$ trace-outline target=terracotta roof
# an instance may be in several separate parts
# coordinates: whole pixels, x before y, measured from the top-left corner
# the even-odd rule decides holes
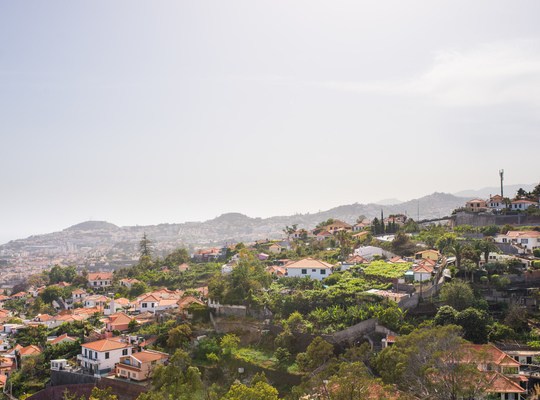
[[[114,302],[123,306],[127,306],[131,303],[129,299],[125,298],[117,298],[119,299],[114,299]]]
[[[109,316],[109,323],[112,325],[119,325],[128,324],[134,319],[124,313],[120,312],[121,313],[116,313]]]
[[[19,350],[21,356],[29,356],[41,354],[41,352],[40,348],[34,345],[30,345],[25,347],[24,347]]]
[[[168,355],[164,353],[143,350],[143,351],[133,354],[132,357],[136,359],[142,363],[150,362],[168,358]]]
[[[186,263],[184,263],[178,266],[178,270],[181,272],[183,272],[189,269],[191,267]]]
[[[510,379],[498,372],[494,371],[485,372],[488,380],[487,392],[494,393],[526,393],[526,390],[524,389],[518,384],[514,382]]]
[[[413,269],[414,272],[423,273],[431,273],[433,272],[433,268],[430,266],[423,264],[418,266]]]
[[[322,269],[330,269],[333,267],[331,264],[318,260],[311,258],[307,258],[300,260],[289,263],[284,266],[288,269],[292,268],[303,269],[315,268]]]
[[[77,289],[76,289],[72,291],[72,295],[75,294],[84,294],[88,293],[86,291],[79,288]]]
[[[110,339],[106,339],[98,340],[93,342],[82,344],[82,347],[92,350],[100,352],[120,349],[125,348],[129,348],[132,346],[126,343],[121,342],[117,339],[112,338]]]
[[[540,232],[536,231],[508,231],[506,235],[507,236],[511,238],[540,238]]]
[[[6,384],[7,380],[7,376],[2,374],[0,376],[0,387],[4,387]]]
[[[48,314],[39,314],[35,319],[35,320],[40,322],[44,322],[52,320],[56,319],[55,318]]]
[[[88,273],[88,281],[101,280],[112,280],[113,278],[113,273],[109,272],[99,272],[95,273]]]
[[[149,295],[140,300],[140,302],[154,302],[158,303],[160,300],[160,299],[153,295]]]
[[[158,306],[167,306],[176,305],[178,301],[177,299],[162,299],[160,300],[159,301]]]
[[[492,344],[468,344],[464,346],[466,354],[464,357],[464,362],[479,362],[492,363],[499,366],[510,367],[519,367],[520,363]]]
[[[67,333],[65,333],[50,341],[49,343],[54,345],[62,342],[65,340],[73,342],[77,341],[77,339],[73,337],[68,336]]]
[[[178,301],[178,304],[181,309],[188,307],[192,304],[194,303],[202,305],[205,305],[205,303],[198,299],[192,296],[186,296]]]

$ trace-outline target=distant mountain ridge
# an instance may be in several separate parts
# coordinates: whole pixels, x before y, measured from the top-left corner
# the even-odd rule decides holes
[[[241,241],[247,242],[262,239],[283,237],[283,227],[295,224],[306,229],[312,229],[320,222],[330,218],[339,219],[352,224],[361,215],[371,218],[400,213],[405,214],[414,219],[427,219],[448,216],[454,209],[463,205],[467,198],[445,193],[434,193],[427,196],[392,205],[368,204],[353,204],[340,206],[321,212],[262,218],[253,218],[240,213],[227,213],[203,222],[168,223],[156,225],[119,227],[111,223],[103,221],[86,221],[57,232],[16,240],[0,246],[0,250],[9,250],[15,252],[22,250],[29,251],[36,249],[50,248],[73,249],[99,250],[99,255],[114,250],[121,250],[127,252],[136,252],[138,243],[144,233],[163,249],[172,249],[182,246],[202,246],[219,245]]]
[[[455,196],[462,197],[478,197],[484,199],[488,199],[492,195],[500,194],[500,187],[486,187],[481,189],[475,190],[465,190],[454,193]],[[506,197],[513,198],[518,190],[518,189],[522,188],[526,191],[532,191],[536,185],[534,184],[515,184],[511,185],[504,185],[504,196]]]

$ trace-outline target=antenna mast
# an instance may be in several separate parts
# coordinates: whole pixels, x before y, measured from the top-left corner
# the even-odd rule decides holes
[[[500,179],[501,191],[501,197],[504,198],[503,191],[503,185],[504,173],[504,169],[500,169],[502,170],[499,170]]]

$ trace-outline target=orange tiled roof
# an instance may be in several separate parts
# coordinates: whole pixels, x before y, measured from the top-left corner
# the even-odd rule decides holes
[[[82,347],[92,350],[100,352],[132,347],[129,344],[119,341],[118,338],[103,339],[88,343],[83,344]]]
[[[19,350],[21,356],[29,356],[41,354],[41,352],[40,348],[34,345],[30,345],[25,347],[24,347]]]
[[[67,335],[67,333],[64,333],[51,341],[50,344],[56,344],[60,343],[65,340],[67,340],[73,342],[77,341],[77,339],[73,337]]]
[[[507,236],[511,238],[540,238],[540,232],[536,231],[508,231],[506,235]]]
[[[494,393],[526,393],[526,390],[510,379],[498,372],[494,371],[488,371],[486,373],[488,380],[487,392]]]
[[[109,272],[99,272],[95,273],[88,273],[88,281],[103,280],[112,280],[113,278],[113,273]]]
[[[168,355],[163,353],[150,351],[143,350],[143,351],[133,354],[132,357],[136,359],[142,363],[150,362],[168,358]]]
[[[464,362],[482,362],[495,364],[499,366],[510,367],[519,367],[520,363],[492,344],[467,344],[463,346],[465,351]]]
[[[311,258],[306,258],[301,260],[295,261],[290,263],[285,266],[287,269],[291,268],[295,268],[300,269],[298,268],[306,269],[313,268],[326,269],[330,269],[333,267],[331,264],[318,260]]]

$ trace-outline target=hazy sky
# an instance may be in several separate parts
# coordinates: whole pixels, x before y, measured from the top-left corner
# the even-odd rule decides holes
[[[320,210],[338,205],[394,197],[405,200],[438,191],[448,192],[497,185],[499,167],[505,169],[507,183],[531,183],[540,180],[540,1],[324,1],[178,1],[76,1],[0,1],[0,136],[1,144],[0,241],[57,230],[88,219],[105,220],[121,225],[204,220],[232,210],[260,217]]]

